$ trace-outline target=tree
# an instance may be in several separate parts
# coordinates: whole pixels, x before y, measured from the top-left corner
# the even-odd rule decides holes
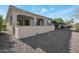
[[[56,19],[52,19],[52,23],[55,25],[55,29],[60,29],[61,28],[61,24],[62,26],[64,22],[62,18],[54,18]]]
[[[62,18],[55,18],[54,21],[59,24],[63,23],[64,22]]]
[[[0,15],[0,32],[2,30],[3,26],[3,17],[4,16]]]

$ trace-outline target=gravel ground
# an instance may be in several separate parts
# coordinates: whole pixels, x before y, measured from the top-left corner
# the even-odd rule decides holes
[[[63,29],[61,30],[53,31],[39,35],[34,36],[30,37],[17,40],[16,39],[17,44],[15,44],[15,51],[21,53],[19,52],[26,53],[24,52],[29,53],[66,53],[70,52],[70,47],[69,49],[70,45],[70,42],[72,33],[73,32],[68,29]]]
[[[71,54],[72,53],[79,53],[79,32],[72,32],[72,38],[70,39],[72,39],[70,43]]]
[[[15,39],[13,42],[10,37],[9,39],[9,35],[6,39],[6,37],[1,38],[3,39],[0,38],[0,50],[8,50],[8,52],[23,53],[78,53],[79,51],[79,32],[72,31],[69,29],[63,29],[59,30],[53,31],[39,35],[37,35],[30,37],[17,40]],[[3,52],[5,51],[0,51]]]
[[[11,40],[11,36],[5,33],[0,33],[0,51],[1,53],[5,53],[14,52],[13,50],[14,46],[13,48],[14,45],[13,45],[15,42]]]

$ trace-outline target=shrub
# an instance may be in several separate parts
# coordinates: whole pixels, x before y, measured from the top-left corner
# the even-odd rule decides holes
[[[74,26],[75,29],[79,31],[79,23],[76,23]]]
[[[2,15],[0,15],[0,33],[2,30],[6,30],[6,21],[4,20]]]

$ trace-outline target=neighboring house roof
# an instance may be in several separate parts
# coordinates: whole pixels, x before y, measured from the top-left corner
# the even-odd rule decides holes
[[[39,15],[28,11],[24,10],[21,9],[10,5],[8,11],[6,18],[6,20],[11,8],[12,8],[16,10],[23,11],[23,12],[32,14],[38,16],[43,17],[48,19],[52,19],[45,16]]]

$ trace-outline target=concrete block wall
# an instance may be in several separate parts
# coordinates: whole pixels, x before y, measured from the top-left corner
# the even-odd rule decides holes
[[[46,33],[47,32],[54,31],[55,29],[55,27],[53,26],[18,26],[16,29],[16,34],[14,35],[18,38],[17,39],[25,38],[38,34]]]

